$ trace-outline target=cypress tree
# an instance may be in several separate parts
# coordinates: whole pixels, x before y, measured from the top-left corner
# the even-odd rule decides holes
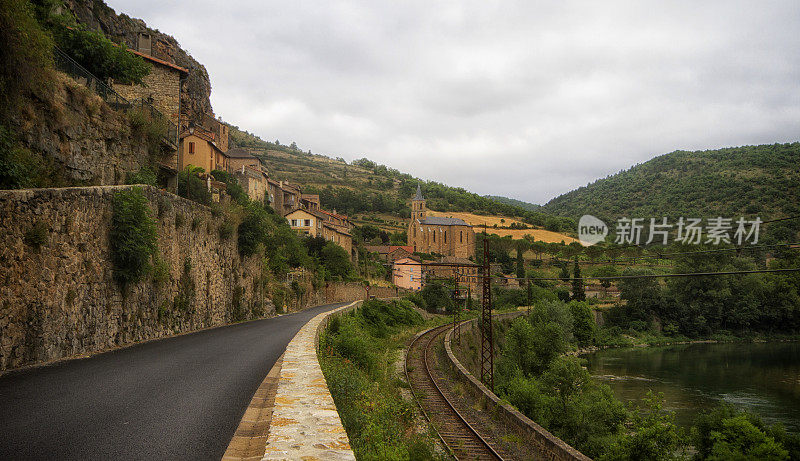
[[[584,289],[584,284],[581,276],[580,267],[576,256],[574,264],[572,284],[573,293],[572,298],[574,300],[581,301],[585,301],[586,297]]]

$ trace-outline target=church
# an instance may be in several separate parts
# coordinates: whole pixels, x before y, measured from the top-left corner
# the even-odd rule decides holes
[[[474,259],[475,251],[475,233],[470,225],[461,219],[441,217],[428,217],[424,198],[418,184],[416,193],[411,202],[411,220],[407,231],[408,237],[408,246],[413,247],[414,252],[427,253],[435,253],[445,256]]]

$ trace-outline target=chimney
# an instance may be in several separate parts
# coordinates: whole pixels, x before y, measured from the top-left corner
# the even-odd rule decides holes
[[[137,50],[143,54],[152,55],[152,44],[151,35],[146,33],[139,33],[137,40]]]

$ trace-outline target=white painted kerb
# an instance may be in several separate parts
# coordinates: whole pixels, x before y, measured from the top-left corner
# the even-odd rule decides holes
[[[349,305],[319,314],[304,325],[288,345],[286,349],[278,383],[272,419],[263,460],[328,460],[356,460],[318,362],[315,342],[317,329],[327,316],[352,306],[355,302]]]

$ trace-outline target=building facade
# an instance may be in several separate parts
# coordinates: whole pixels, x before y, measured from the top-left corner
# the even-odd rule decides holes
[[[201,127],[193,126],[181,133],[180,138],[178,161],[178,167],[181,171],[190,165],[202,168],[207,173],[216,170],[228,171],[229,165],[229,159],[226,153],[220,149],[216,142],[214,134]]]
[[[422,289],[423,273],[423,267],[420,261],[409,257],[401,258],[395,261],[392,266],[392,281],[395,286],[415,291]]]
[[[461,258],[474,258],[475,252],[475,233],[472,227],[461,219],[453,218],[427,216],[425,201],[419,186],[411,203],[411,220],[408,227],[408,246],[412,247],[414,252],[425,253],[433,253],[445,256],[453,256]]]

